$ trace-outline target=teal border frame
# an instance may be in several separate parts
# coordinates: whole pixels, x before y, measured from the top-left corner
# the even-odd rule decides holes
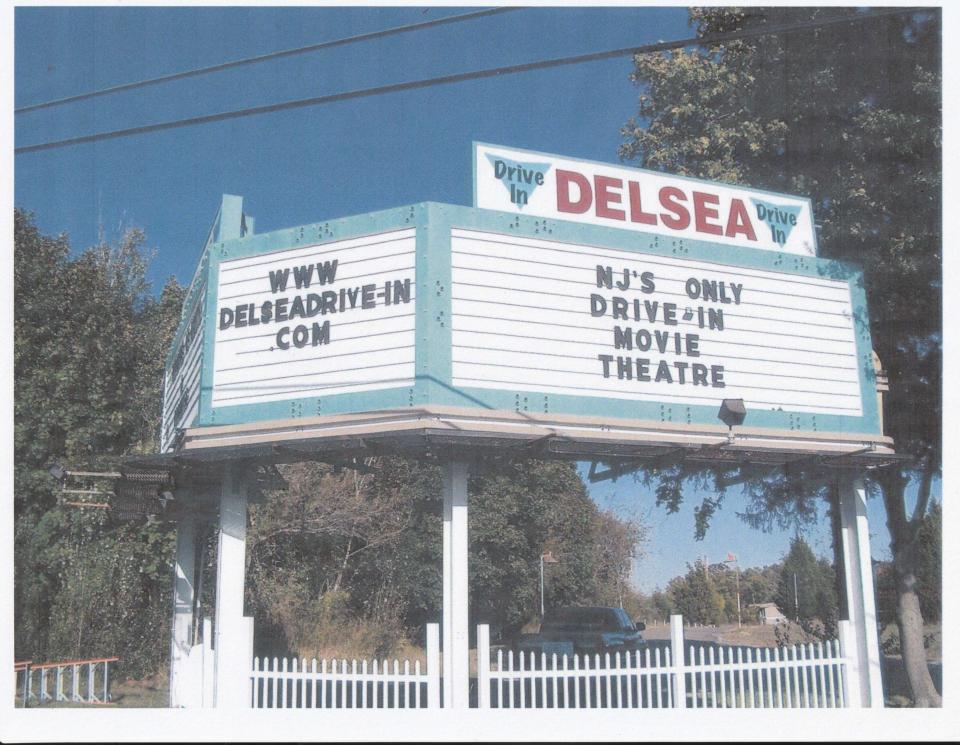
[[[792,431],[800,435],[809,431],[880,435],[870,333],[862,271],[852,264],[786,253],[733,246],[503,212],[429,202],[214,243],[210,246],[206,276],[207,285],[199,414],[193,426],[220,425],[434,405],[506,411],[656,421],[678,424],[718,424],[716,407],[501,389],[495,390],[453,386],[451,352],[451,276],[450,233],[454,227],[669,257],[688,258],[747,268],[775,271],[798,276],[824,277],[846,281],[850,287],[861,393],[861,417],[765,410],[748,410],[745,426]],[[416,229],[415,385],[376,391],[300,398],[286,401],[214,408],[210,407],[216,315],[216,293],[220,262],[282,249],[317,244],[411,227]]]
[[[805,201],[810,211],[813,240],[814,256],[819,257],[818,239],[814,222],[813,202],[809,197],[772,191],[747,185],[714,180],[707,180],[635,167],[620,163],[613,163],[597,161],[500,144],[496,144],[479,141],[472,141],[472,206],[477,209],[477,151],[479,146],[517,150],[521,150],[545,158],[557,158],[597,166],[623,168],[637,173],[666,177],[703,185],[715,184],[729,188],[745,190],[772,197]],[[769,250],[767,249],[748,249],[752,250]],[[628,232],[642,232],[632,230]],[[670,239],[668,235],[663,237]]]

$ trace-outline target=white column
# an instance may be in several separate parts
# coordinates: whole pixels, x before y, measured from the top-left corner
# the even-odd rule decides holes
[[[443,708],[467,708],[469,704],[469,637],[468,614],[468,541],[467,484],[468,472],[467,463],[453,462],[444,464],[443,558]]]
[[[226,464],[223,473],[220,497],[220,530],[218,542],[214,650],[215,660],[214,705],[219,708],[234,708],[249,707],[250,676],[252,663],[250,646],[252,642],[249,620],[244,618],[245,550],[247,507],[247,491],[243,464]]]
[[[177,523],[177,538],[176,555],[173,578],[173,611],[171,635],[169,687],[169,707],[201,706],[200,700],[191,700],[190,691],[183,684],[189,680],[186,669],[192,642],[194,591],[196,534],[196,522],[192,516],[185,516]]]
[[[850,674],[857,676],[860,695],[860,701],[848,701],[847,706],[880,707],[884,705],[881,677],[881,665],[868,522],[865,503],[866,495],[862,477],[858,474],[844,472],[840,475],[839,504],[844,571],[844,581],[849,619],[851,623],[855,641],[847,651],[851,657]]]

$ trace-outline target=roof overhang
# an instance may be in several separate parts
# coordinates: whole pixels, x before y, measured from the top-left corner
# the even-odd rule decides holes
[[[663,458],[667,453],[682,454],[685,460],[709,464],[776,466],[816,458],[829,467],[873,468],[905,459],[895,453],[891,437],[840,432],[804,432],[740,426],[703,425],[624,419],[612,424],[609,418],[438,406],[422,406],[345,415],[302,417],[245,424],[195,427],[185,430],[177,450],[168,454],[132,457],[131,462],[142,465],[173,467],[243,460],[278,463],[312,460],[337,462],[346,458],[382,454],[449,457],[470,460],[493,454],[576,460],[635,461]]]

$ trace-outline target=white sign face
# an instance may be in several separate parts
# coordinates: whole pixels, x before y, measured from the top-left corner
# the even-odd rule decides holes
[[[807,256],[816,256],[816,242],[810,200],[742,187],[689,179],[656,172],[477,143],[474,149],[475,207],[665,235],[674,238],[692,239]]]
[[[863,415],[850,288],[842,281],[619,250],[467,230],[452,230],[452,381],[454,386],[515,390],[718,407],[724,398],[743,398],[748,410],[777,410],[853,416]]]
[[[291,249],[220,262],[218,280],[212,404],[213,408],[409,386],[414,383],[415,323],[415,229],[403,230]]]
[[[187,327],[164,378],[164,401],[161,431],[161,451],[168,450],[180,429],[189,425],[199,413],[200,383],[202,360],[203,336],[203,312],[205,304],[205,292],[201,292],[193,307]]]

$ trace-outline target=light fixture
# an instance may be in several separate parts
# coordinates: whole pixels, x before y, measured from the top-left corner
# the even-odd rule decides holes
[[[746,409],[743,399],[724,399],[721,404],[718,414],[718,418],[729,427],[742,424],[746,416]]]

